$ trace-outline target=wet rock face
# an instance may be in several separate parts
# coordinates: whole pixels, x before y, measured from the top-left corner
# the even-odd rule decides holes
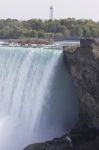
[[[79,126],[86,126],[99,128],[99,48],[94,49],[86,48],[76,48],[75,50],[69,51],[68,50],[64,48],[64,60],[67,66],[67,62],[68,63],[69,69],[72,75],[76,90],[80,100],[80,110],[81,108],[79,119]]]
[[[48,141],[44,143],[38,144],[32,144],[26,147],[24,150],[72,150],[70,149],[75,150],[79,150],[79,148],[83,148],[83,150],[87,150],[85,149],[89,146],[87,145],[91,143],[91,146],[93,142],[94,143],[97,141],[97,138],[99,134],[99,130],[98,130],[95,128],[86,128],[84,129],[72,129],[70,132],[59,138],[56,138],[50,141]],[[91,148],[94,148],[94,144],[93,143],[93,147]],[[99,146],[99,143],[96,144]]]
[[[43,143],[36,144],[32,144],[23,149],[24,150],[68,150],[73,149],[69,146],[68,145],[66,142],[60,141],[58,141],[62,139],[60,138],[57,142],[55,141],[54,140]]]
[[[23,149],[24,150],[42,150],[42,144],[32,144]]]
[[[65,144],[55,145],[53,145],[48,148],[46,148],[44,149],[39,146],[39,144],[35,145],[31,144],[33,145],[30,145],[23,150],[70,150],[72,148],[67,148]]]

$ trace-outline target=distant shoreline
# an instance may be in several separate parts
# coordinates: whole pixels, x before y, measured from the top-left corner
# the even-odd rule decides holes
[[[28,39],[0,39],[0,45],[3,46],[19,47],[37,47],[41,45],[43,46],[44,44],[45,46],[52,45],[61,45],[59,46],[63,45],[61,46],[67,45],[67,46],[71,44],[69,43],[75,44],[76,42],[79,43],[79,40],[65,40],[55,41],[51,39],[32,39],[26,38]]]
[[[46,45],[53,44],[54,41],[51,39],[31,39],[28,38],[24,39],[0,39],[0,44],[3,46],[8,46],[12,45],[19,46],[31,46],[35,44],[41,45],[44,44]]]

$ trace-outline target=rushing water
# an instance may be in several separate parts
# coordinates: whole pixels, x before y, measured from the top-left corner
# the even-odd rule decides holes
[[[55,137],[60,136],[68,129],[74,126],[77,120],[78,114],[78,102],[75,93],[71,77],[63,63],[63,56],[62,51],[54,50],[33,49],[17,48],[5,48],[1,47],[0,50],[0,150],[21,150],[27,145],[31,143],[44,141],[48,139],[51,139]]]

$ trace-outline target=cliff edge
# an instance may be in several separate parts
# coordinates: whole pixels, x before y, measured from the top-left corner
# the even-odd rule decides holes
[[[99,128],[99,49],[98,47],[90,48],[82,48],[78,47],[78,48],[73,47],[68,49],[69,48],[64,47],[64,60],[66,64],[69,68],[70,73],[71,72],[76,89],[78,95],[80,100],[80,108],[79,123],[78,125],[81,127],[86,127],[86,126],[90,127],[94,127]]]

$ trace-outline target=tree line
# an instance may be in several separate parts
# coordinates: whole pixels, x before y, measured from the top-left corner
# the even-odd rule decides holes
[[[93,37],[98,38],[99,36],[99,22],[96,22],[90,19],[91,20],[83,19],[78,19],[78,20],[74,18],[66,18],[68,19],[50,20],[44,20],[44,21],[40,19],[33,19],[22,21],[20,21],[16,19],[1,19],[0,22],[0,39],[11,39],[28,38],[41,38],[45,39],[47,38],[59,40],[62,39],[78,39],[81,37]]]

